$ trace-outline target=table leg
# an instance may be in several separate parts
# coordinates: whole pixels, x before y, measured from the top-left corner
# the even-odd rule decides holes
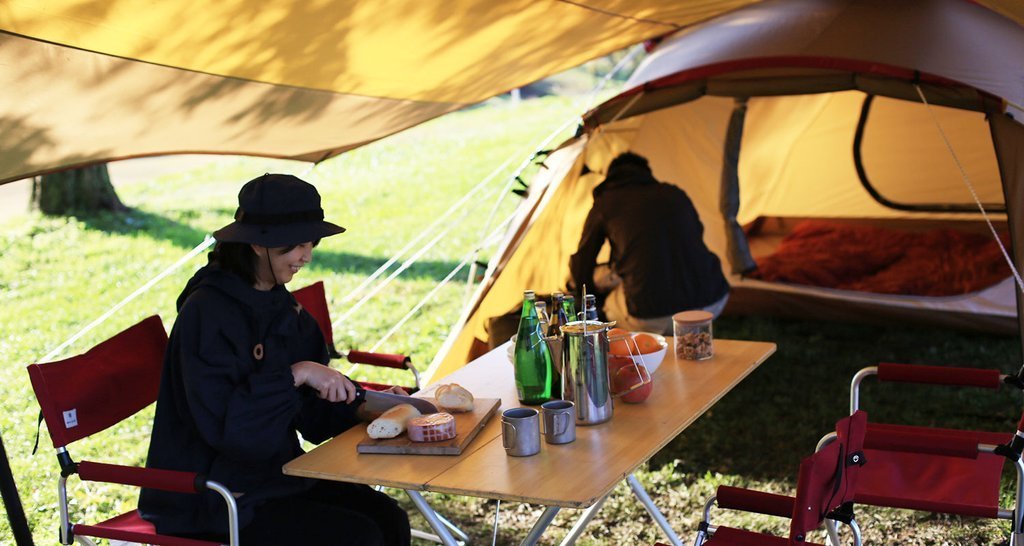
[[[644,506],[648,512],[655,521],[662,529],[673,546],[683,546],[678,536],[668,523],[635,476],[632,473],[626,478],[635,496]]]
[[[546,529],[550,524],[561,508],[557,506],[549,506],[544,511],[527,536],[521,543],[521,546],[533,546],[538,542]]]
[[[456,541],[448,528],[437,513],[432,508],[423,498],[418,491],[410,490],[405,490],[406,493],[437,535],[441,543],[447,546],[460,546],[460,542]]]
[[[601,498],[582,513],[559,546],[569,546],[574,544],[590,521],[593,517],[599,511],[610,494]]]

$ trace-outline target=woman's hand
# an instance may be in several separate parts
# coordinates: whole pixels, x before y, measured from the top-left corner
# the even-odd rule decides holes
[[[300,361],[291,366],[295,387],[306,385],[317,391],[319,397],[332,402],[350,402],[355,399],[356,391],[355,385],[339,371],[313,361]]]
[[[384,412],[371,412],[366,410],[366,404],[360,404],[356,410],[357,416],[362,420],[368,422],[372,421],[380,416]],[[403,388],[399,386],[392,386],[382,391],[384,392],[396,394],[404,396],[409,396],[409,393]]]
[[[399,386],[392,386],[382,391],[384,392],[396,394],[404,396],[409,396],[409,393],[403,388]]]

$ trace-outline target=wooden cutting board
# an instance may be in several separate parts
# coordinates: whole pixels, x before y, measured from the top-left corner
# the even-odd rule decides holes
[[[357,446],[357,452],[362,453],[392,454],[447,455],[460,455],[463,450],[476,436],[495,412],[500,405],[501,400],[497,398],[475,399],[473,412],[453,413],[456,424],[456,437],[449,440],[434,442],[412,442],[406,433],[390,439],[372,439],[367,436]]]

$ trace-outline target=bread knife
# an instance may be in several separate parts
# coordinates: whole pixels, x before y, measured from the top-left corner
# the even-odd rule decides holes
[[[354,403],[364,402],[366,411],[373,413],[382,413],[394,406],[401,404],[409,404],[413,406],[423,414],[430,414],[439,412],[438,408],[432,403],[425,399],[391,393],[369,390],[366,389],[357,383],[356,386],[357,391]]]

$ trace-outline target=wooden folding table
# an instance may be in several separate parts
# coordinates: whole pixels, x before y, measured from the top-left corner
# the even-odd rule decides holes
[[[522,543],[535,544],[561,507],[587,508],[563,542],[572,544],[615,486],[624,479],[673,544],[680,544],[679,539],[632,473],[687,427],[775,351],[774,343],[715,339],[713,359],[702,361],[676,360],[669,337],[670,350],[654,375],[654,393],[642,404],[615,403],[613,419],[600,425],[577,427],[577,441],[562,445],[542,444],[541,453],[530,457],[507,457],[501,442],[500,411],[520,405],[516,396],[511,365],[504,345],[468,364],[440,382],[458,382],[480,398],[501,398],[498,412],[460,456],[357,454],[356,445],[366,437],[364,427],[356,427],[286,464],[283,471],[290,475],[387,486],[404,489],[446,544],[458,543],[418,492],[427,491],[539,504],[548,507]],[[429,397],[433,389],[429,388],[419,395]]]

